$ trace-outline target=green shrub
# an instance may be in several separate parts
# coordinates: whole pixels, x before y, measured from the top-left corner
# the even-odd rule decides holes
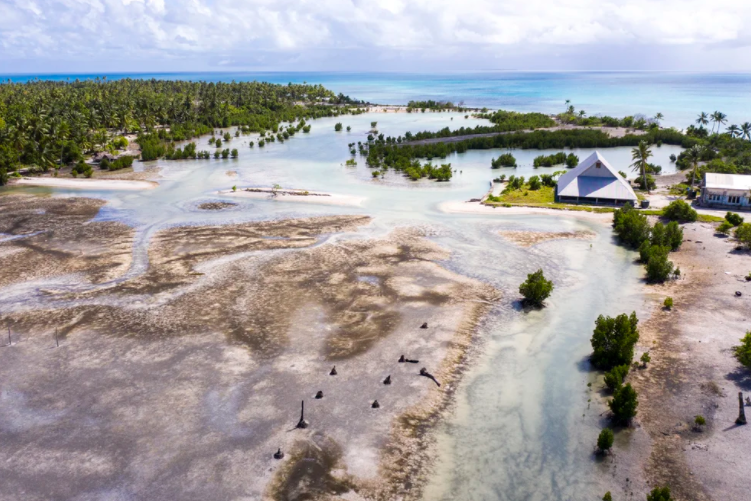
[[[621,387],[625,379],[628,374],[630,366],[627,364],[619,365],[614,367],[609,371],[605,373],[604,381],[608,389],[613,392]]]
[[[237,158],[238,156],[238,150],[236,149],[232,149],[230,154],[232,158]]]
[[[601,453],[605,453],[611,449],[614,442],[614,435],[613,431],[609,428],[604,428],[600,433],[597,440],[597,447]]]
[[[110,165],[110,161],[108,157],[103,157],[101,160],[99,165],[100,169],[105,170],[109,170]]]
[[[695,426],[700,428],[706,424],[706,422],[705,418],[701,415],[696,415],[694,421]]]
[[[618,238],[623,244],[632,248],[639,248],[644,241],[650,239],[651,230],[646,216],[635,210],[630,204],[626,204],[622,209],[615,209],[613,227]]]
[[[628,424],[632,418],[636,416],[638,404],[638,397],[636,392],[628,382],[627,384],[616,390],[614,393],[613,399],[607,402],[613,414],[613,419],[616,423],[623,424]]]
[[[671,220],[665,227],[664,245],[670,247],[672,251],[678,250],[682,244],[684,235],[682,229],[677,222]]]
[[[646,175],[646,181],[650,191],[656,189],[656,182],[653,176],[649,174]],[[634,181],[640,190],[647,191],[644,185],[644,176],[638,176]]]
[[[698,216],[696,211],[689,205],[682,200],[675,200],[666,207],[663,212],[663,216],[672,221],[687,222],[692,222],[696,221]]]
[[[748,331],[744,337],[740,340],[741,344],[737,346],[733,347],[735,357],[740,363],[749,369],[751,369],[751,331]]]
[[[734,235],[738,242],[747,248],[751,248],[751,223],[741,223],[735,230]]]
[[[610,492],[608,490],[602,499],[602,501],[612,501],[612,496]]]
[[[733,226],[738,226],[744,222],[744,218],[738,214],[737,213],[727,212],[725,216],[725,220],[731,224]]]
[[[579,163],[579,157],[573,153],[569,153],[566,158],[566,159],[565,163],[567,168],[572,168],[576,167]]]
[[[673,262],[668,259],[669,247],[652,246],[649,252],[649,257],[646,265],[647,281],[651,283],[661,283],[668,279],[674,270]]]
[[[225,134],[223,136],[225,142],[229,142],[232,138],[232,137],[229,132],[225,132]]]
[[[651,357],[649,354],[649,352],[644,352],[640,358],[640,362],[641,361],[643,366],[646,367],[648,363],[652,362],[651,361]]]
[[[528,185],[530,190],[534,191],[539,190],[542,186],[539,176],[532,176],[529,178]]]
[[[335,126],[335,131],[337,131],[337,132],[341,131],[343,127],[342,124],[343,123],[336,123]]]
[[[732,229],[733,229],[734,225],[728,221],[723,221],[716,229],[717,232],[726,235],[728,235]]]
[[[591,360],[594,366],[600,369],[609,370],[617,366],[630,364],[633,357],[633,349],[639,338],[638,320],[634,311],[630,316],[621,314],[614,318],[601,315],[597,318],[591,342],[593,349]]]
[[[112,162],[111,162],[109,166],[109,170],[112,171],[130,167],[133,165],[134,157],[130,155],[124,155],[117,158]]]
[[[673,305],[673,301],[672,297],[666,297],[666,298],[663,303],[665,308],[669,310],[672,309]]]
[[[502,167],[516,167],[517,165],[515,157],[509,153],[505,153],[496,158],[492,159],[491,164],[491,168],[496,169]]]
[[[526,281],[519,286],[519,291],[524,297],[524,303],[528,305],[539,307],[543,306],[544,302],[551,294],[555,286],[552,282],[545,279],[541,268],[535,272],[528,275]]]
[[[663,487],[661,488],[654,488],[647,496],[647,501],[673,501],[670,491],[669,487]]]

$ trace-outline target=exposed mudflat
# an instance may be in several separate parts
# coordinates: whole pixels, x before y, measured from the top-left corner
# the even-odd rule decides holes
[[[369,224],[368,216],[334,216],[214,226],[174,227],[157,232],[148,243],[149,269],[134,276],[126,275],[133,235],[123,224],[90,222],[101,204],[94,200],[0,196],[3,234],[43,234],[0,243],[7,260],[18,252],[39,265],[25,269],[20,258],[12,263],[29,276],[51,278],[74,271],[86,277],[75,289],[56,287],[51,279],[38,302],[20,301],[0,315],[0,323],[12,327],[13,346],[0,348],[0,442],[0,499],[46,499],[135,498],[146,499],[302,499],[340,495],[387,499],[416,496],[421,482],[414,475],[424,458],[424,434],[454,389],[456,372],[479,320],[499,295],[492,287],[447,271],[438,263],[449,255],[417,230],[401,229],[379,239],[334,238]],[[18,271],[3,267],[2,286],[16,283]],[[303,399],[309,428],[295,429]],[[39,246],[19,243],[50,234]],[[442,385],[418,374],[425,366]],[[51,253],[75,244],[79,252]],[[279,461],[271,456],[280,446],[286,455]],[[402,354],[420,363],[398,363]],[[325,394],[321,400],[312,398],[319,389]],[[61,347],[54,347],[56,328]],[[328,375],[334,364],[339,375]],[[382,382],[390,374],[392,385]]]
[[[595,233],[587,231],[557,232],[521,231],[500,231],[499,234],[504,238],[522,247],[530,247],[546,241],[572,239],[582,239],[580,240],[592,239],[596,236]]]
[[[133,229],[121,223],[91,221],[105,202],[84,198],[61,198],[43,197],[15,194],[0,197],[0,261],[0,287],[49,277],[78,273],[84,274],[86,280],[93,283],[103,282],[123,273],[131,263]]]

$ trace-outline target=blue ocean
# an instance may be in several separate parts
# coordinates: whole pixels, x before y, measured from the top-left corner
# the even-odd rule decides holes
[[[578,110],[584,110],[587,114],[619,116],[642,114],[650,118],[660,111],[664,116],[663,125],[683,128],[693,123],[698,113],[720,111],[728,115],[728,125],[751,121],[751,74],[742,73],[724,74],[669,72],[496,72],[437,74],[300,72],[201,72],[197,73],[136,73],[106,74],[107,78],[182,79],[197,81],[266,81],[274,83],[315,83],[354,98],[381,104],[405,104],[410,100],[447,100],[472,106],[552,113],[563,111],[567,99]],[[35,78],[59,80],[96,78],[97,74],[4,75],[1,80],[26,81]]]

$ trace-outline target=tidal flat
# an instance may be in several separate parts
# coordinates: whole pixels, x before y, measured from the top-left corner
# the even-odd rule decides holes
[[[616,314],[640,305],[639,271],[601,220],[508,212],[446,213],[439,206],[479,196],[488,189],[490,150],[448,157],[457,172],[450,183],[412,182],[393,172],[374,181],[367,166],[345,167],[348,142],[363,140],[373,120],[390,135],[447,126],[464,118],[452,113],[421,115],[388,113],[346,117],[351,134],[333,132],[334,119],[315,120],[310,135],[251,150],[248,137],[233,139],[242,150],[238,160],[162,161],[137,164],[135,173],[160,172],[156,189],[130,192],[87,189],[13,187],[0,196],[3,212],[1,252],[14,262],[0,274],[0,323],[11,326],[13,346],[0,348],[2,463],[2,496],[17,499],[122,497],[158,499],[301,499],[307,496],[353,499],[455,499],[458,493],[475,500],[500,491],[499,499],[570,499],[571,492],[599,492],[608,484],[587,452],[600,425],[604,401],[588,405],[587,382],[596,377],[585,367],[592,324],[598,313]],[[361,207],[347,207],[217,195],[233,186],[268,187],[276,185],[362,198]],[[525,312],[519,305],[518,283],[541,266],[557,286],[544,311]],[[296,429],[303,399],[308,429]],[[418,374],[424,366],[442,385]],[[557,234],[550,238],[521,238],[535,234]],[[402,354],[420,363],[398,363]],[[536,478],[519,473],[525,464]]]

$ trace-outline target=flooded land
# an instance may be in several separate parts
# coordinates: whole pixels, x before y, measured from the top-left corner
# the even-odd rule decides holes
[[[461,208],[464,202],[483,195],[497,171],[490,171],[492,149],[449,155],[455,174],[451,182],[410,181],[394,171],[374,180],[363,159],[347,167],[348,143],[365,140],[373,120],[389,135],[481,123],[456,113],[374,113],[312,121],[312,133],[251,149],[252,135],[232,138],[231,147],[240,149],[239,159],[145,162],[119,177],[156,184],[146,189],[119,189],[105,183],[46,186],[14,185],[0,192],[0,323],[11,344],[0,348],[0,499],[300,500],[305,499],[557,500],[598,499],[609,489],[616,499],[641,499],[652,486],[674,481],[680,499],[741,499],[749,484],[731,480],[749,472],[746,465],[723,466],[747,440],[724,428],[736,408],[736,385],[748,385],[727,352],[741,335],[748,316],[744,259],[705,222],[686,226],[686,242],[675,258],[686,278],[663,288],[645,286],[635,254],[614,242],[608,214]],[[607,422],[602,376],[589,367],[590,339],[596,317],[635,311],[643,321],[638,351],[651,350],[653,365],[634,372],[634,385],[645,394],[636,426],[617,435],[615,455],[604,460],[592,454],[598,432]],[[518,285],[540,267],[556,286],[544,309],[524,309]],[[694,436],[684,425],[698,412],[712,419],[703,436]],[[519,167],[502,172],[530,176],[535,151],[519,150]],[[630,162],[629,147],[605,151],[610,162],[625,169]],[[676,147],[662,146],[654,155],[667,171]],[[676,307],[671,313],[656,307],[666,294],[675,297]],[[336,120],[351,128],[351,132],[333,132]],[[698,314],[706,305],[716,310],[716,318]],[[719,261],[730,274],[715,275]],[[696,347],[716,340],[708,352]],[[736,301],[734,287],[745,293]]]

